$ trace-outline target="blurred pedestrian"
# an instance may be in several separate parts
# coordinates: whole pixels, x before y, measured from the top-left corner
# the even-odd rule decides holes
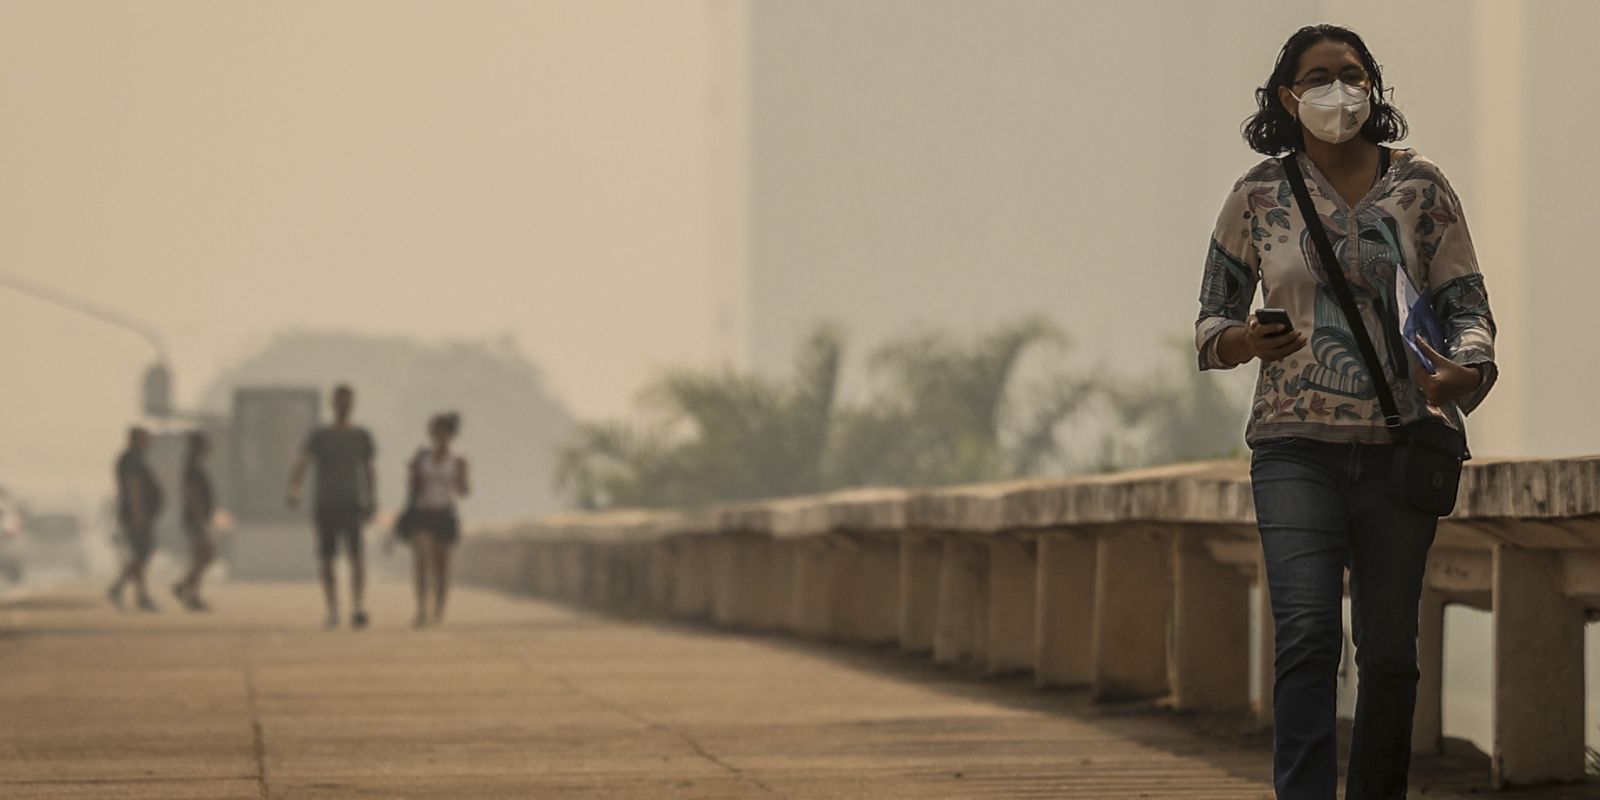
[[[201,598],[199,589],[203,571],[214,561],[216,548],[211,531],[212,519],[216,511],[214,488],[205,466],[211,449],[209,437],[203,432],[195,431],[188,434],[183,479],[183,526],[191,547],[191,566],[184,578],[172,587],[173,592],[183,606],[192,611],[210,611],[209,605]]]
[[[1279,799],[1334,798],[1337,790],[1336,683],[1343,641],[1341,601],[1348,580],[1359,687],[1345,783],[1346,798],[1405,798],[1417,686],[1419,599],[1439,516],[1453,506],[1465,444],[1463,415],[1478,407],[1495,382],[1494,324],[1461,204],[1440,168],[1414,151],[1386,146],[1406,135],[1406,122],[1389,100],[1378,63],[1358,34],[1336,25],[1301,28],[1284,45],[1243,132],[1252,148],[1268,157],[1234,183],[1209,244],[1195,336],[1201,369],[1227,369],[1259,359],[1258,385],[1245,437],[1252,450],[1251,476],[1274,629],[1274,784]],[[1447,335],[1432,344],[1402,332],[1401,317],[1438,316]],[[1403,299],[1413,290],[1432,301],[1419,307]],[[1262,287],[1265,308],[1250,311],[1257,287]]]
[[[150,597],[146,586],[146,569],[154,547],[154,524],[162,508],[162,490],[146,459],[151,440],[150,431],[138,426],[129,429],[126,448],[116,461],[115,470],[118,521],[127,547],[126,562],[106,595],[111,603],[120,610],[124,608],[123,591],[125,584],[132,583],[136,593],[136,604],[140,610],[155,612],[159,610]]]
[[[453,548],[459,539],[460,529],[457,501],[470,493],[468,461],[451,449],[460,429],[460,415],[455,413],[444,413],[433,416],[426,427],[431,445],[420,449],[410,463],[408,506],[397,524],[397,533],[413,547],[417,609],[414,626],[419,628],[429,624],[430,604],[433,624],[442,622],[449,582],[449,566]]]
[[[362,532],[376,508],[374,459],[376,451],[372,435],[364,428],[353,424],[354,391],[349,385],[338,385],[332,395],[335,422],[318,428],[310,434],[289,478],[288,505],[298,507],[301,501],[301,484],[308,467],[315,464],[316,472],[313,511],[318,556],[327,612],[325,624],[329,629],[338,627],[340,619],[334,560],[339,550],[343,549],[349,561],[351,573],[351,625],[358,629],[366,627],[369,621],[364,605],[364,566]]]

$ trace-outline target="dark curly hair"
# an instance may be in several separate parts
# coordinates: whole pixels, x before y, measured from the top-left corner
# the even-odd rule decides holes
[[[430,429],[436,429],[441,430],[451,437],[458,435],[461,425],[461,415],[456,412],[443,412],[433,416],[430,420],[429,425]]]
[[[1300,28],[1286,42],[1266,83],[1255,91],[1258,109],[1242,126],[1242,134],[1252,149],[1267,156],[1276,156],[1303,148],[1303,136],[1300,124],[1278,100],[1278,88],[1292,87],[1303,53],[1322,41],[1336,41],[1352,47],[1372,80],[1371,113],[1358,135],[1375,144],[1396,141],[1407,136],[1408,126],[1401,112],[1388,101],[1380,67],[1359,35],[1343,26],[1322,24]]]

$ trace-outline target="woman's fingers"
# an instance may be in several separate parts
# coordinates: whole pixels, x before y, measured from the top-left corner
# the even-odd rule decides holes
[[[1425,392],[1430,380],[1435,377],[1426,371],[1417,360],[1413,360],[1410,365],[1410,371],[1412,382]]]
[[[1420,393],[1432,404],[1438,405],[1443,398],[1444,390],[1444,385],[1440,374],[1436,373],[1430,374],[1419,365],[1413,363],[1412,370],[1412,378]]]
[[[1420,349],[1437,365],[1443,363],[1454,363],[1451,359],[1441,354],[1433,348],[1431,346],[1424,337],[1417,335],[1414,340]]]
[[[1296,332],[1287,337],[1273,337],[1284,339],[1284,341],[1267,340],[1264,346],[1258,350],[1259,357],[1266,361],[1275,361],[1288,356],[1304,348],[1308,342],[1303,334]]]

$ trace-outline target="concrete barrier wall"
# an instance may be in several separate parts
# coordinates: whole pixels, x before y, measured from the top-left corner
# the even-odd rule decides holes
[[[1039,686],[1085,686],[1100,700],[1161,699],[1180,710],[1250,711],[1267,724],[1271,710],[1251,696],[1252,670],[1270,688],[1271,622],[1249,600],[1262,575],[1246,463],[1212,462],[1080,478],[1022,481],[917,492],[881,489],[682,511],[620,511],[562,515],[468,534],[459,561],[464,581],[618,613],[696,620],[735,629],[892,646],[976,673],[1031,673]],[[1571,459],[1478,461],[1468,466],[1456,515],[1442,521],[1429,566],[1420,619],[1420,685],[1413,747],[1422,753],[1440,748],[1444,609],[1456,602],[1493,613],[1493,779],[1497,786],[1578,779],[1584,774],[1583,631],[1587,616],[1600,607],[1600,457]],[[1264,654],[1251,664],[1252,631]]]

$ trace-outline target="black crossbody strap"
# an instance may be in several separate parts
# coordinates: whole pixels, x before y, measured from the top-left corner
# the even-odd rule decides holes
[[[1336,295],[1372,379],[1387,426],[1393,431],[1399,428],[1401,421],[1394,397],[1382,367],[1382,363],[1359,311],[1343,271],[1343,267],[1336,257],[1326,231],[1315,211],[1295,154],[1292,153],[1280,159],[1290,183],[1290,187],[1323,267],[1323,274]]]

